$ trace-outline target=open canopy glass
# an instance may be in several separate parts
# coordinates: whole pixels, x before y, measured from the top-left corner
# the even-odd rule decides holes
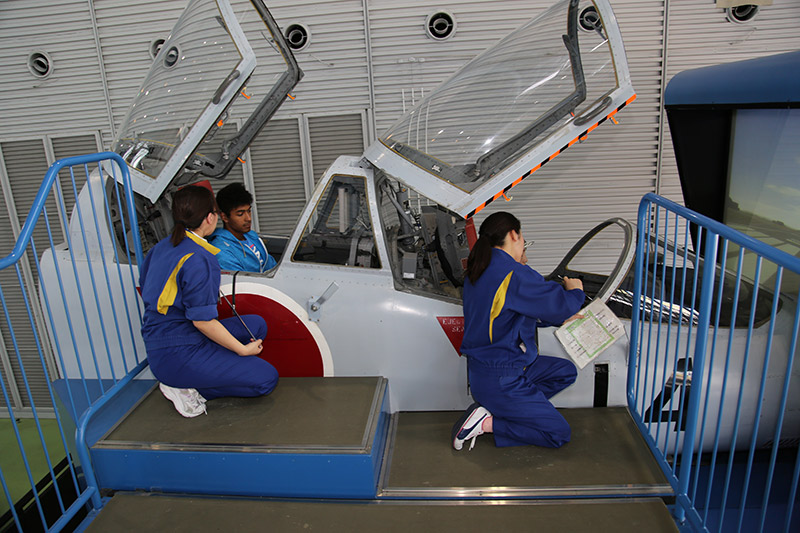
[[[372,162],[410,187],[462,215],[471,215],[495,195],[501,194],[559,151],[578,139],[633,98],[622,42],[612,11],[605,1],[562,0],[512,33],[463,67],[388,129],[365,154]]]
[[[272,115],[302,75],[285,43],[282,34],[261,0],[241,3],[234,10],[227,0],[191,0],[156,57],[122,124],[112,149],[128,162],[136,192],[155,202],[175,179],[184,172],[219,177],[224,176],[255,135]],[[258,65],[258,84],[267,85],[261,93],[266,95],[236,136],[221,143],[222,148],[204,153],[202,144],[205,139],[213,137],[229,117],[232,102],[239,96],[245,83],[252,79]],[[249,30],[259,42],[269,41],[269,46],[259,46],[258,60],[245,35]],[[214,146],[221,146],[218,138]]]

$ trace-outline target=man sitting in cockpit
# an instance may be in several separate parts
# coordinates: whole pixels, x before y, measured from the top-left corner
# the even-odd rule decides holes
[[[264,243],[255,231],[251,230],[252,216],[252,194],[240,183],[233,183],[219,190],[216,196],[216,200],[224,227],[216,229],[208,239],[210,243],[220,249],[220,253],[216,256],[222,270],[257,272],[264,272],[276,266],[276,260],[268,254],[267,249]]]

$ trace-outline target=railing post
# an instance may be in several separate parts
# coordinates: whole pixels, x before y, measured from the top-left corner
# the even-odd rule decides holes
[[[711,313],[719,236],[707,229],[703,263],[703,278],[701,288],[700,301],[692,375],[692,383],[702,384],[704,375],[706,352]],[[681,452],[679,480],[676,497],[688,495],[688,491],[697,427],[699,409],[702,392],[699,387],[694,389],[690,395],[687,407],[686,429]],[[676,518],[682,523],[685,513],[683,507],[679,505],[676,511]]]
[[[632,316],[627,374],[627,398],[629,410],[635,413],[635,389],[636,369],[639,363],[639,324],[640,320],[639,307],[642,300],[642,273],[649,226],[652,202],[645,198],[640,203],[638,211],[637,228],[637,236],[634,267],[634,284],[632,306]]]

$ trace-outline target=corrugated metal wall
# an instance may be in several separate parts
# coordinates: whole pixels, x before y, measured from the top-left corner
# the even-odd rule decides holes
[[[259,232],[286,235],[291,231],[305,203],[303,176],[303,162],[300,144],[300,122],[295,118],[276,120],[258,136],[249,148],[249,157],[253,169],[254,193],[260,226]]]
[[[365,27],[362,0],[322,1],[300,0],[292,2],[283,1],[275,2],[265,1],[277,22],[283,28],[294,22],[300,22],[310,29],[311,41],[307,48],[297,53],[296,57],[305,75],[293,94],[297,97],[292,101],[287,101],[279,112],[283,115],[314,114],[329,114],[335,112],[357,112],[370,106],[369,74],[367,69]]]
[[[311,29],[311,44],[296,55],[305,76],[294,93],[246,154],[245,161],[228,180],[243,180],[256,193],[257,228],[263,233],[287,234],[292,228],[312,185],[327,165],[339,154],[359,155],[371,132],[384,130],[409,107],[484,48],[551,5],[551,0],[489,0],[429,2],[424,0],[276,0],[266,1],[281,28],[298,21]],[[800,3],[796,0],[775,0],[747,24],[731,24],[712,0],[615,0],[613,5],[624,39],[637,101],[618,115],[620,125],[604,124],[581,145],[570,149],[511,191],[512,203],[494,202],[477,220],[498,209],[511,210],[521,218],[528,238],[537,241],[529,253],[532,266],[547,272],[586,230],[610,216],[634,217],[639,198],[650,190],[681,201],[671,142],[661,108],[661,96],[667,81],[680,70],[799,49]],[[0,141],[4,202],[15,206],[21,220],[51,158],[72,155],[71,151],[92,150],[96,138],[107,148],[151,62],[150,50],[153,40],[166,37],[188,0],[8,0],[0,2],[0,116],[3,120]],[[454,37],[437,42],[425,35],[425,18],[438,9],[452,12],[458,26]],[[48,53],[54,68],[47,78],[35,78],[28,69],[28,55],[37,51]],[[0,230],[13,235],[13,209],[0,219]],[[7,358],[0,368],[4,374],[10,368]],[[10,243],[3,244],[0,254],[10,250]]]
[[[76,130],[77,126],[89,130],[109,130],[109,118],[104,102],[104,93],[89,7],[86,0],[66,0],[59,2],[14,1],[0,2],[0,68],[0,77],[3,81],[0,91],[0,116],[2,120],[2,137],[22,137]],[[28,56],[34,52],[46,52],[52,61],[52,72],[46,78],[35,78],[27,68]]]

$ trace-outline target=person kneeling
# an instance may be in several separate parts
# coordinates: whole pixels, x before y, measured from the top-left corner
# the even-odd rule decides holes
[[[268,326],[259,315],[243,315],[242,322],[236,317],[218,320],[217,306],[221,277],[220,267],[215,255],[220,251],[204,239],[216,228],[218,216],[213,193],[204,187],[187,186],[174,194],[172,212],[175,224],[172,235],[155,244],[140,266],[140,286],[145,308],[142,329],[149,364],[164,396],[171,400],[180,414],[186,417],[194,417],[206,412],[205,400],[226,396],[250,397],[268,394],[277,386],[278,373],[272,365],[259,357]]]
[[[464,334],[461,351],[468,359],[470,389],[476,402],[470,406],[454,426],[451,434],[453,449],[460,450],[466,441],[471,441],[470,450],[474,446],[476,437],[484,433],[494,433],[496,446],[535,445],[558,448],[570,440],[571,432],[568,423],[549,401],[551,397],[573,383],[577,376],[577,370],[571,360],[539,355],[535,339],[536,328],[540,326],[560,325],[578,313],[585,299],[581,280],[564,277],[563,283],[545,281],[539,273],[526,266],[525,245],[519,220],[510,213],[498,212],[487,217],[480,227],[480,235],[468,258],[463,294]]]

